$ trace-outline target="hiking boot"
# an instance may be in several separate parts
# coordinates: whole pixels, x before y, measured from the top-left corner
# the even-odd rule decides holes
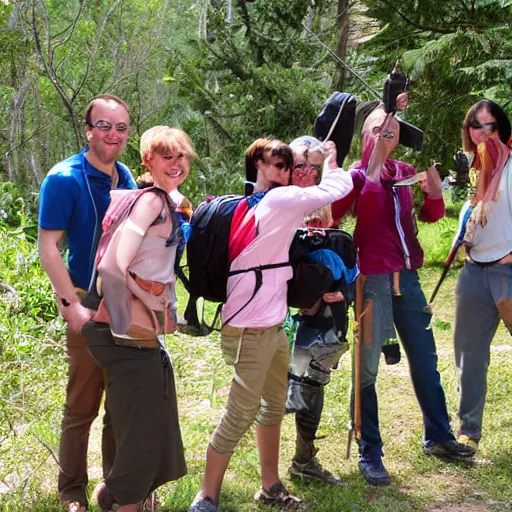
[[[346,485],[339,477],[335,476],[327,470],[326,471],[314,456],[313,458],[303,464],[294,459],[289,467],[288,472],[291,476],[299,477],[303,479],[311,479],[321,481],[333,485],[341,486]]]
[[[460,434],[457,439],[458,443],[467,446],[474,448],[476,454],[478,447],[479,440],[471,437],[465,434]]]
[[[218,508],[210,497],[205,497],[193,503],[190,507],[188,512],[218,512]]]
[[[455,440],[450,440],[445,442],[432,445],[427,447],[423,447],[424,454],[428,456],[434,456],[446,461],[457,460],[466,460],[474,456],[476,452],[476,448],[467,444],[460,443]]]
[[[260,502],[270,506],[274,506],[286,510],[293,510],[298,511],[303,510],[302,500],[290,494],[290,493],[279,480],[266,491],[263,487],[255,494],[254,499],[256,502]]]
[[[361,474],[369,484],[379,486],[390,485],[391,481],[390,475],[384,466],[381,457],[372,457],[374,458],[362,459],[358,463]]]

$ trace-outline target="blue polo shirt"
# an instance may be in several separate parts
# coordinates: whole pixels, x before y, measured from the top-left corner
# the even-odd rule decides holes
[[[39,211],[39,227],[48,230],[65,230],[69,249],[68,268],[73,285],[88,291],[94,269],[94,259],[101,232],[101,224],[110,202],[110,191],[112,187],[111,177],[93,167],[85,158],[86,149],[79,154],[74,155],[53,167],[43,181],[40,192]],[[116,166],[119,178],[117,188],[127,189],[136,188],[136,184],[128,168],[117,161]]]

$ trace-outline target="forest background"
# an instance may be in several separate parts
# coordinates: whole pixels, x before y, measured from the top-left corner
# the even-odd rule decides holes
[[[94,94],[114,93],[131,105],[132,127],[124,160],[136,174],[142,172],[138,150],[140,133],[157,123],[181,127],[190,134],[199,156],[182,191],[196,204],[206,195],[242,191],[244,150],[257,136],[275,136],[286,141],[312,130],[313,122],[326,98],[335,90],[351,92],[364,101],[375,96],[332,58],[307,31],[306,26],[379,92],[398,57],[413,83],[405,119],[425,131],[425,147],[420,154],[400,148],[400,156],[422,169],[436,160],[451,170],[453,154],[460,148],[460,127],[466,110],[477,100],[487,96],[512,113],[512,0],[324,0],[0,0],[0,150],[0,234],[0,507],[1,511],[58,510],[55,493],[56,451],[65,378],[62,330],[48,281],[36,260],[37,190],[48,169],[60,160],[79,150],[85,141],[80,117],[84,106]],[[353,459],[347,467],[334,452],[321,458],[329,468],[349,474],[350,491],[327,493],[322,488],[297,491],[316,501],[319,510],[455,510],[458,502],[465,504],[460,510],[508,510],[512,509],[511,424],[510,402],[512,367],[509,338],[501,332],[493,359],[501,368],[489,378],[496,386],[489,416],[502,418],[488,426],[497,441],[483,450],[478,472],[419,459],[421,424],[406,375],[384,370],[381,385],[412,404],[410,413],[400,403],[384,412],[383,420],[400,418],[398,446],[385,460],[399,481],[388,490],[373,492],[359,480]],[[200,482],[204,446],[223,406],[229,375],[221,363],[216,336],[201,342],[179,335],[171,339],[181,403],[186,404],[182,421],[191,475],[163,493],[171,510],[185,510]],[[454,231],[458,204],[450,205],[448,217],[434,226],[419,226],[428,266],[422,275],[427,289],[432,288]],[[248,510],[258,480],[254,446],[248,440],[232,470],[238,480],[227,482],[227,510]],[[439,301],[442,310],[434,322],[445,386],[453,412],[457,385],[452,370],[450,341],[454,282],[451,276]],[[346,424],[346,377],[329,385],[327,412],[336,409],[325,417],[326,446],[342,446],[340,426]],[[292,450],[293,428],[288,421],[283,440],[286,455]],[[356,136],[347,164],[357,158],[359,148]]]

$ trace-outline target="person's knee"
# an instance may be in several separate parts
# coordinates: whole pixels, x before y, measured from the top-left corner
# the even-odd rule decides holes
[[[240,440],[254,422],[259,406],[251,408],[244,407],[240,407],[235,403],[229,403],[226,411],[219,424],[213,433],[210,444],[215,451],[219,453],[232,453]]]
[[[62,424],[62,428],[79,428],[87,430],[91,425],[95,419],[98,415],[98,408],[92,408],[88,411],[79,410],[71,408],[67,404],[64,408],[64,412]]]
[[[276,407],[262,406],[258,412],[255,420],[256,424],[260,425],[269,426],[279,425],[282,421],[284,414],[284,402],[281,407]]]
[[[366,370],[365,370],[361,378],[361,384],[362,388],[364,388],[375,384],[377,379],[377,372]]]

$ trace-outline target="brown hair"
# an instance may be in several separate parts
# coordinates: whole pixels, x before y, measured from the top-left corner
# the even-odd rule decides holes
[[[280,140],[276,139],[259,138],[250,145],[245,152],[245,161],[246,179],[251,182],[255,182],[257,177],[257,169],[255,164],[259,160],[265,160],[268,156],[275,157],[279,157],[283,159],[287,169],[291,169],[293,165],[293,153],[290,147]]]
[[[117,103],[123,107],[127,112],[130,115],[129,107],[126,103],[115,95],[107,94],[103,94],[95,97],[89,102],[85,108],[83,115],[83,121],[85,125],[90,126],[92,123],[91,118],[93,108],[97,100],[109,101],[113,101]]]
[[[469,131],[470,125],[476,121],[478,112],[482,110],[487,110],[496,120],[497,129],[501,141],[505,144],[507,144],[511,135],[511,125],[506,113],[499,105],[492,101],[487,99],[483,99],[474,104],[467,112],[463,124],[461,132],[462,136],[462,143],[464,151],[471,152],[475,152],[476,147],[471,139]]]
[[[176,128],[171,128],[167,126],[154,126],[143,133],[140,140],[140,151],[143,164],[145,158],[150,157],[153,153],[164,154],[175,153],[181,151],[186,154],[187,158],[190,160],[197,157],[190,138],[183,130]]]

